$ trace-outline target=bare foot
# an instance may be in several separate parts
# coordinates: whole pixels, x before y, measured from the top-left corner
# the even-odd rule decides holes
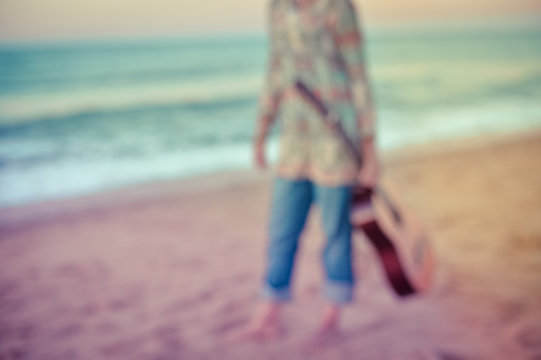
[[[280,305],[275,303],[265,303],[258,308],[254,314],[251,321],[246,326],[231,334],[229,338],[230,340],[235,342],[246,341],[267,341],[274,340],[281,337],[283,335],[284,331],[282,323],[280,319]]]
[[[319,327],[306,338],[302,341],[301,346],[302,350],[309,352],[317,350],[319,348],[326,346],[331,342],[339,337],[341,333],[339,327],[340,308],[333,305],[329,305],[324,312]]]

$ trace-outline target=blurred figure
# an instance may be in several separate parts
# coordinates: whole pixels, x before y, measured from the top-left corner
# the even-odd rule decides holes
[[[283,303],[291,299],[291,279],[299,239],[312,203],[316,202],[321,210],[323,226],[327,239],[322,256],[326,276],[324,290],[328,305],[322,315],[320,323],[311,339],[321,339],[338,329],[342,306],[352,301],[354,281],[352,261],[351,225],[349,220],[352,185],[358,181],[369,186],[375,183],[378,173],[378,164],[374,147],[374,113],[365,68],[364,40],[351,0],[271,0],[269,12],[270,52],[266,82],[260,100],[260,111],[254,139],[254,159],[259,168],[266,168],[265,143],[271,126],[280,118],[280,153],[274,183],[268,235],[269,239],[265,282],[262,291],[263,301],[247,326],[240,334],[242,338],[271,339],[281,334],[280,311]],[[325,127],[315,111],[292,87],[296,80],[302,80],[332,109],[332,117],[340,120],[348,135],[363,155],[363,167],[360,169],[338,137]]]

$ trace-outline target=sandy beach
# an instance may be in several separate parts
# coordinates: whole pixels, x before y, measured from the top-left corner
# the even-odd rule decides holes
[[[405,300],[399,299],[389,289],[370,245],[358,234],[355,243],[357,283],[355,303],[345,310],[343,332],[315,352],[307,354],[298,345],[314,326],[324,303],[320,295],[321,273],[319,255],[323,241],[317,211],[314,207],[301,245],[295,277],[295,301],[285,309],[286,337],[269,343],[231,343],[227,335],[245,323],[257,302],[264,264],[265,229],[272,177],[270,172],[241,171],[141,186],[84,197],[0,210],[0,360],[31,359],[42,360],[153,359],[218,359],[222,360],[281,359],[444,360],[541,359],[541,132],[470,140],[383,154],[385,172],[429,229],[439,262],[434,285],[428,293]]]

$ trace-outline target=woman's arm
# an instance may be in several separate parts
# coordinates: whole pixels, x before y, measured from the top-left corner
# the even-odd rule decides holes
[[[353,100],[353,104],[356,110],[359,127],[362,141],[360,149],[363,155],[363,167],[359,176],[361,181],[367,185],[372,185],[376,182],[379,171],[379,166],[376,155],[374,138],[375,132],[375,115],[373,99],[365,65],[366,61],[365,46],[361,28],[358,21],[355,9],[350,0],[338,0],[333,20],[335,25],[336,39],[340,52],[342,58],[345,64],[351,88]]]
[[[283,15],[273,0],[272,0],[268,14],[269,51],[265,81],[259,100],[259,110],[254,139],[254,152],[255,162],[258,167],[262,168],[266,167],[266,161],[264,148],[265,142],[271,127],[275,121],[282,95],[282,88],[281,84],[282,80],[281,66],[282,56],[279,44],[280,38],[278,31],[277,21],[279,17]]]
[[[375,121],[374,116],[373,101],[365,64],[366,60],[365,47],[363,35],[357,17],[356,12],[351,0],[339,0],[334,19],[336,31],[336,39],[340,52],[342,58],[345,64],[350,83],[353,99],[353,103],[358,115],[358,120],[362,137],[372,137],[374,134],[374,129]]]

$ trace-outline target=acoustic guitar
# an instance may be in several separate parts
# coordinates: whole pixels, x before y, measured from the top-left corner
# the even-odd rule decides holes
[[[374,188],[367,188],[357,184],[353,190],[352,202],[351,221],[354,230],[362,231],[370,241],[378,254],[387,279],[396,293],[401,296],[406,296],[424,291],[430,286],[434,269],[434,254],[426,232],[414,214],[399,198],[397,192],[392,186],[389,181],[380,179]],[[329,128],[341,139],[351,155],[360,167],[362,163],[362,157],[355,145],[346,134],[338,118],[332,115],[328,107],[302,81],[297,81],[294,86],[298,92],[321,116],[322,121]]]

